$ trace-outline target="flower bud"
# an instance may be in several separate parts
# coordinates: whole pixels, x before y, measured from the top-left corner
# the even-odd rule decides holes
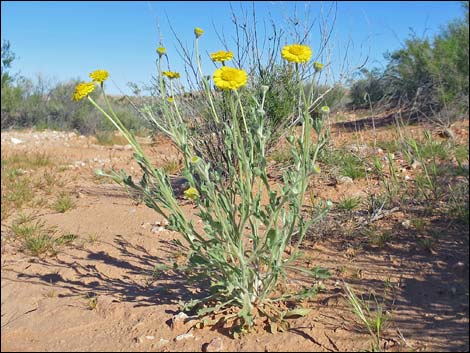
[[[314,62],[314,68],[315,72],[319,72],[323,69],[324,65],[324,64],[318,62]]]
[[[315,174],[319,174],[321,173],[321,169],[319,165],[317,164],[315,164],[313,168]]]
[[[197,27],[194,29],[194,33],[196,37],[197,38],[198,38],[202,36],[204,32],[201,28]]]
[[[156,51],[159,55],[160,57],[166,54],[166,48],[162,47],[158,47],[156,50]]]

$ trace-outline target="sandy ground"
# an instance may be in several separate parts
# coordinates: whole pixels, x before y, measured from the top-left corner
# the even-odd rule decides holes
[[[1,351],[354,351],[370,349],[370,337],[351,312],[345,298],[342,284],[345,280],[360,294],[374,292],[391,317],[383,334],[382,349],[390,351],[464,351],[469,349],[468,262],[468,234],[458,233],[450,226],[432,255],[420,249],[402,224],[405,215],[400,210],[382,220],[385,227],[396,230],[386,247],[360,246],[352,247],[350,240],[335,236],[335,232],[306,240],[305,249],[308,261],[329,269],[333,276],[323,282],[325,290],[305,305],[313,309],[308,316],[291,321],[291,328],[288,332],[272,334],[260,330],[238,339],[231,338],[222,330],[192,329],[190,324],[171,326],[171,320],[178,312],[178,300],[190,298],[192,289],[182,276],[151,276],[155,265],[172,261],[171,240],[182,238],[179,234],[166,230],[160,216],[146,206],[133,201],[121,187],[93,176],[93,169],[116,167],[138,175],[138,168],[127,146],[98,146],[94,138],[59,132],[10,131],[1,133],[2,156],[19,151],[39,151],[47,153],[62,169],[58,172],[64,183],[63,188],[73,195],[76,207],[64,213],[59,213],[46,206],[25,211],[36,211],[40,219],[64,233],[73,233],[79,237],[69,246],[63,247],[55,256],[35,257],[20,251],[18,243],[8,237],[13,214],[2,223],[1,292]],[[358,182],[348,186],[315,182],[320,194],[336,200],[344,194],[364,193],[375,185]],[[153,147],[148,140],[147,148],[158,165],[176,153],[168,143],[160,143]],[[351,139],[352,134],[338,129],[334,135],[338,141]],[[189,218],[194,216],[194,209],[189,201],[181,200]],[[468,120],[459,135],[468,136]],[[13,143],[11,138],[20,139],[21,143]]]

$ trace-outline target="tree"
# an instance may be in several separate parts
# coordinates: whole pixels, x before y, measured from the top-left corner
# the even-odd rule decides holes
[[[4,39],[1,48],[1,86],[2,88],[9,84],[13,81],[13,76],[10,75],[10,70],[12,62],[16,59],[16,55],[12,51],[10,47],[10,42]]]

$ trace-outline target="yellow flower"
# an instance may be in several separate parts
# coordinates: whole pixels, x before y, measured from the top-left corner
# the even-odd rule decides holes
[[[179,78],[180,76],[181,75],[177,72],[169,71],[163,71],[163,75],[164,75],[171,79]]]
[[[233,53],[220,50],[220,51],[210,54],[211,57],[214,62],[222,62],[230,60],[233,58]]]
[[[158,47],[156,50],[160,57],[166,54],[166,48],[162,47]]]
[[[235,90],[243,86],[247,83],[247,76],[246,71],[230,67],[223,66],[215,71],[213,76],[215,85],[220,89],[229,90]]]
[[[200,195],[197,189],[193,187],[191,187],[184,191],[184,193],[185,197],[192,200],[195,200],[200,197]]]
[[[289,62],[304,63],[308,62],[310,60],[312,53],[312,51],[309,46],[297,44],[293,44],[291,45],[287,45],[283,48],[281,53],[283,58]]]
[[[201,28],[197,27],[194,30],[194,32],[196,36],[196,38],[199,38],[204,32]]]
[[[327,106],[322,106],[321,109],[322,112],[326,114],[328,114],[330,112],[330,108]]]
[[[98,82],[98,83],[102,83],[107,79],[109,75],[107,71],[105,70],[96,70],[89,74],[90,79],[91,78],[93,79],[91,80]]]
[[[315,72],[318,72],[322,70],[324,66],[324,64],[318,62],[314,62],[314,66]]]
[[[190,161],[191,161],[191,163],[195,164],[197,163],[202,159],[196,156],[193,156]]]
[[[79,83],[76,87],[75,92],[72,99],[76,101],[78,101],[84,98],[85,97],[95,89],[95,85],[92,81],[87,83]]]

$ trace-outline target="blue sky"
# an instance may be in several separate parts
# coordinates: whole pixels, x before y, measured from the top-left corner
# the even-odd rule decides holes
[[[155,70],[155,49],[159,43],[158,27],[171,60],[172,70],[183,71],[183,64],[176,50],[175,40],[169,26],[169,21],[183,42],[191,46],[194,39],[193,29],[197,26],[206,30],[200,44],[202,52],[212,52],[223,48],[217,38],[214,27],[228,38],[234,35],[229,2],[177,1],[85,1],[81,2],[67,1],[35,2],[1,1],[1,37],[10,41],[12,49],[18,58],[13,63],[12,71],[30,77],[40,74],[56,82],[76,78],[88,81],[88,73],[98,68],[109,70],[112,80],[107,89],[110,94],[117,94],[120,90],[129,94],[126,82],[148,83]],[[383,53],[397,49],[410,33],[411,27],[418,36],[434,36],[448,21],[463,16],[461,3],[450,1],[400,1],[390,2],[348,1],[337,3],[337,16],[331,40],[331,68],[338,73],[347,42],[352,43],[349,50],[348,61],[350,70],[362,63],[365,57],[369,54],[368,68],[384,65]],[[258,22],[272,18],[278,26],[287,29],[293,26],[286,20],[296,12],[301,21],[317,19],[312,30],[311,45],[315,52],[319,16],[326,13],[332,4],[331,2],[308,2],[267,1],[254,3]],[[233,8],[239,15],[241,6],[251,11],[252,2],[231,2]],[[214,67],[206,57],[203,64],[209,74]]]

